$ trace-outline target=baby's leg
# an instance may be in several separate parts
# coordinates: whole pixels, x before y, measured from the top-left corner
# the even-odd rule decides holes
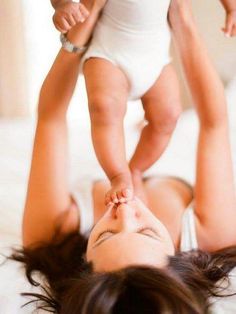
[[[132,197],[132,179],[126,158],[124,138],[123,121],[126,110],[129,87],[128,81],[122,71],[107,60],[99,58],[92,58],[87,60],[84,66],[84,72],[87,90],[91,123],[92,138],[96,154],[99,161],[111,183],[111,190],[107,193],[105,203],[123,201],[127,200]]]
[[[150,167],[157,161],[167,147],[173,131],[174,131],[178,118],[181,112],[181,104],[179,90],[178,80],[173,66],[170,64],[165,66],[159,78],[149,91],[142,97],[142,101],[145,112],[145,119],[147,120],[147,124],[142,130],[140,138],[134,154],[130,162],[130,168],[134,177],[137,176]]]

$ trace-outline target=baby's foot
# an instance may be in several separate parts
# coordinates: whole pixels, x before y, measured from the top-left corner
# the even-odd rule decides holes
[[[134,189],[135,196],[137,196],[142,202],[148,206],[148,202],[144,187],[143,181],[142,172],[141,172],[137,170],[131,170],[132,178]]]
[[[107,193],[105,199],[105,205],[107,205],[110,203],[114,203],[114,204],[127,202],[133,198],[133,190],[132,179],[130,175],[125,174],[121,174],[116,176],[111,180],[111,188]]]

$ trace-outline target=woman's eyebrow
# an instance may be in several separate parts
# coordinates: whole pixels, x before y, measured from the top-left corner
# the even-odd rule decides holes
[[[95,228],[96,224],[94,224],[90,230],[90,234],[94,228]]]
[[[96,244],[92,247],[94,248],[98,247],[98,246],[107,240],[108,240],[114,236],[116,234],[118,233],[116,233],[114,234],[113,234],[101,240],[97,243],[94,243]],[[157,238],[147,234],[134,232],[137,234],[140,234],[141,236],[145,236],[153,240],[159,241],[158,240]]]

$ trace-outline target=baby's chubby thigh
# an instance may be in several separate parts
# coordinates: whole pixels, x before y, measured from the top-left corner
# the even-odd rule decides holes
[[[173,66],[170,62],[162,69],[161,73],[149,90],[145,93],[141,99],[145,113],[145,118],[153,132],[160,136],[160,134],[167,135],[171,135],[174,130],[179,117],[182,111],[182,106],[180,96],[180,90],[178,78]]]
[[[91,57],[85,61],[83,69],[86,85],[90,114],[92,121],[97,122],[95,123],[110,121],[111,123],[116,119],[122,119],[125,113],[126,109],[127,100],[129,91],[129,83],[125,75],[120,68],[115,65],[107,59],[99,57]]]

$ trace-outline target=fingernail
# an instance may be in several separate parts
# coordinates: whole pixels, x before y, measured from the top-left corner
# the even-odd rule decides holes
[[[225,33],[225,37],[230,38],[231,37],[229,33]]]

